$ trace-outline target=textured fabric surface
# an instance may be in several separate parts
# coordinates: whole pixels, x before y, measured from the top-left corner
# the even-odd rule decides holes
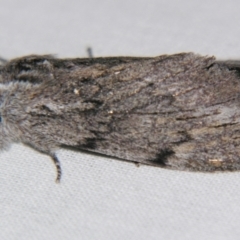
[[[2,152],[0,156],[0,230],[0,239],[6,240],[19,239],[59,239],[81,239],[86,240],[127,239],[131,240],[156,239],[238,239],[240,234],[240,173],[196,173],[173,171],[146,166],[137,167],[133,164],[113,159],[80,152],[61,150],[57,153],[62,165],[63,177],[60,185],[54,182],[56,175],[55,169],[49,157],[38,153],[30,148],[20,145],[13,145],[9,151]],[[2,0],[0,11],[0,39],[1,57],[10,58],[34,53],[43,54],[56,54],[60,57],[87,57],[86,47],[91,46],[95,56],[133,55],[142,56],[151,56],[186,51],[192,51],[203,54],[214,55],[221,59],[232,58],[240,58],[239,30],[237,24],[240,20],[239,10],[240,2],[235,0],[225,2],[200,0],[192,1],[185,0],[181,1],[148,0],[130,1],[125,0],[111,1],[73,1],[44,0],[40,1],[14,0],[10,1]]]

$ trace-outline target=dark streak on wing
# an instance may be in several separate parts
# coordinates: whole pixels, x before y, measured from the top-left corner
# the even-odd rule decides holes
[[[161,150],[156,156],[156,158],[154,159],[148,160],[154,164],[162,166],[165,166],[167,162],[167,159],[171,156],[175,154],[175,153],[172,149],[168,148]]]

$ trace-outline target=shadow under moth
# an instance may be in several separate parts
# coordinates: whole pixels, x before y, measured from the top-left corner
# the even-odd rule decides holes
[[[57,170],[57,182],[61,176],[61,169],[56,154],[56,150],[62,147],[67,147],[94,152],[138,163],[180,170],[209,171],[240,170],[240,61],[216,61],[214,57],[205,57],[191,53],[182,53],[173,55],[165,55],[151,58],[125,57],[58,59],[48,55],[34,55],[18,58],[5,63],[0,68],[0,148],[5,149],[13,142],[29,145],[41,152],[49,155],[55,163]]]

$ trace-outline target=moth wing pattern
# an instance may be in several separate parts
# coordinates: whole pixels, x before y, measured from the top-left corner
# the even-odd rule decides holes
[[[117,57],[113,58],[73,59],[58,59],[48,55],[39,56],[33,55],[13,60],[5,64],[0,70],[1,94],[1,108],[3,147],[11,142],[21,142],[53,157],[57,149],[64,146],[95,152],[134,162],[175,169],[201,171],[236,170],[240,169],[239,150],[239,123],[240,119],[239,102],[240,85],[239,80],[239,63],[217,62],[214,57],[204,57],[191,53],[183,53],[172,55],[165,55],[153,58]]]

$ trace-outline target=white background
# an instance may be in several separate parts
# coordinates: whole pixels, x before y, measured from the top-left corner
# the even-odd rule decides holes
[[[116,160],[79,152],[60,150],[57,155],[61,161],[63,172],[61,184],[55,184],[55,169],[48,157],[22,145],[13,145],[9,152],[2,152],[0,156],[0,239],[6,240],[19,239],[49,239],[114,240],[127,239],[131,240],[160,239],[239,239],[240,233],[240,173],[193,173],[168,170],[146,166],[137,167],[133,164]],[[95,56],[114,56],[119,55],[152,56],[187,51],[192,51],[205,55],[215,55],[220,59],[240,59],[240,1],[234,0],[222,1],[208,0],[141,0],[137,1],[123,0],[83,0],[44,0],[38,1],[28,0],[0,0],[0,56],[9,59],[29,54],[55,54],[59,57],[87,57],[86,47],[91,46]]]

